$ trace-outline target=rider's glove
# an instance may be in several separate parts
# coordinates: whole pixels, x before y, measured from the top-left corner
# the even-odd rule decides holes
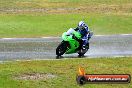
[[[88,39],[88,40],[93,36],[93,32],[89,32]]]

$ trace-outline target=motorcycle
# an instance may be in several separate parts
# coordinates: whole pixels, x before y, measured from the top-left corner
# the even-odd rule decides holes
[[[62,54],[67,54],[78,53],[80,57],[81,56],[85,56],[83,55],[88,51],[89,47],[89,42],[87,45],[86,43],[85,49],[80,48],[82,47],[82,43],[83,41],[81,39],[81,34],[79,32],[75,31],[74,31],[72,35],[67,36],[65,31],[62,35],[62,37],[63,41],[60,43],[56,49],[56,55],[59,56],[64,55]]]

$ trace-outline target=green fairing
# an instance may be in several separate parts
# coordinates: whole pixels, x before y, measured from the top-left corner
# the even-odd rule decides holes
[[[67,36],[65,31],[62,35],[62,39],[65,41],[68,41],[70,45],[70,48],[67,49],[65,53],[66,54],[68,54],[75,53],[77,48],[78,48],[80,44],[79,43],[79,42],[72,38],[72,35],[68,36]],[[81,38],[81,34],[78,32],[74,31],[73,34],[74,36],[75,34],[76,38],[80,39]]]

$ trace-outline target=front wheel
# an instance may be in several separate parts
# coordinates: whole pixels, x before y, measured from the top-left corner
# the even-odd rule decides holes
[[[56,55],[59,56],[63,55],[66,51],[67,50],[67,46],[66,42],[61,42],[57,48],[56,49]]]

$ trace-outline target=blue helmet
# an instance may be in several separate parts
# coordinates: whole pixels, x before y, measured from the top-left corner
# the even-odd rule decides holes
[[[86,35],[90,32],[88,27],[89,26],[85,24],[84,21],[80,21],[78,24],[79,31],[82,35]]]
[[[78,24],[78,28],[82,30],[85,29],[86,23],[85,25],[84,21],[80,21]]]

